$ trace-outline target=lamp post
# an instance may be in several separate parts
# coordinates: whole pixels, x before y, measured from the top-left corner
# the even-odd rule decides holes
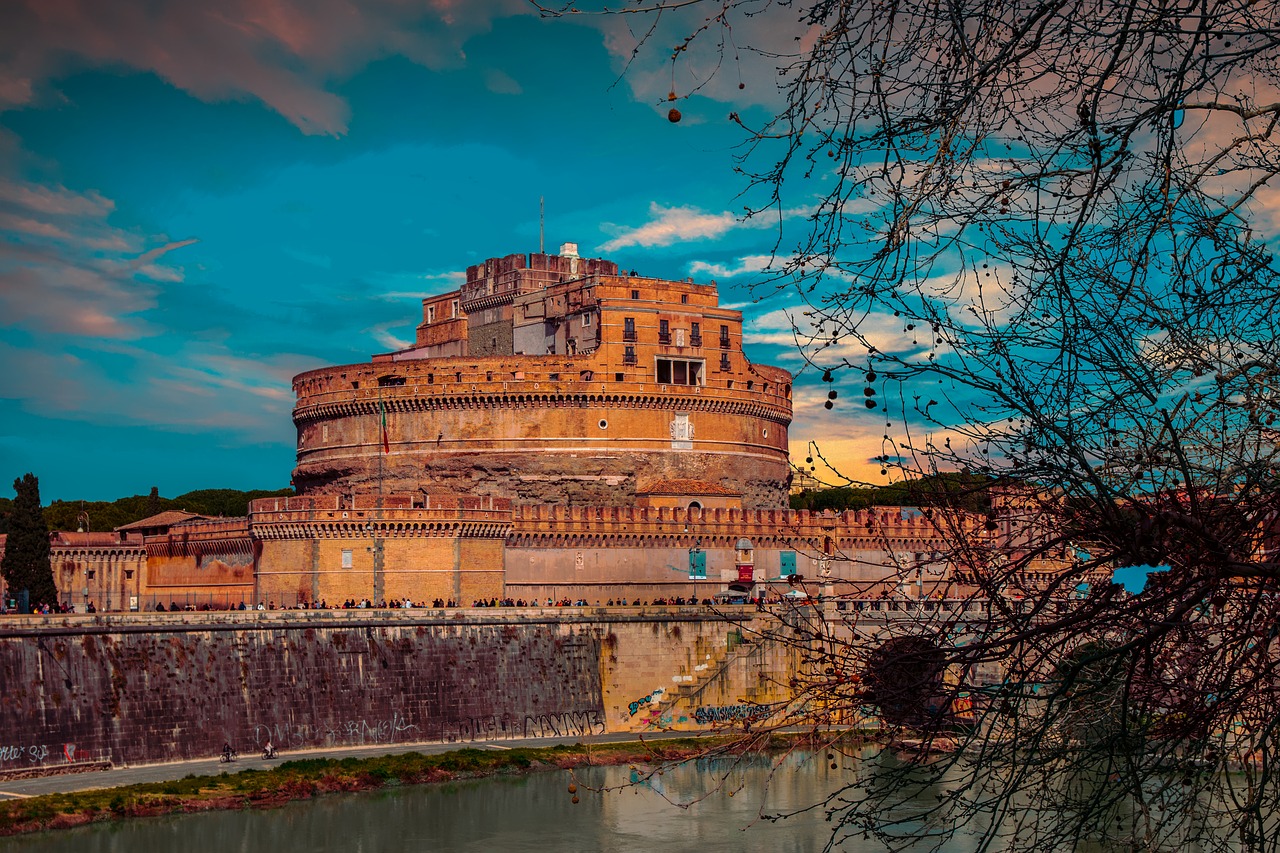
[[[88,512],[82,509],[77,516],[77,533],[85,533],[89,531],[90,525]],[[92,575],[91,571],[86,567],[84,571],[83,601],[86,612],[88,608],[89,592],[89,580]],[[86,548],[84,552],[87,556],[91,552]]]
[[[372,603],[376,606],[383,596],[383,541],[377,537],[375,525],[370,522],[365,525],[365,529],[372,539],[372,545],[369,549],[373,556],[373,586]]]

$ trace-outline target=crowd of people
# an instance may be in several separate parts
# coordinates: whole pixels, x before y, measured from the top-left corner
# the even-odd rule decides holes
[[[457,608],[467,606],[453,599],[434,598],[431,602],[413,601],[408,598],[374,603],[370,598],[348,599],[339,604],[330,605],[324,598],[318,602],[301,600],[290,607],[272,600],[260,601],[255,604],[243,602],[223,603],[203,602],[199,603],[156,600],[141,609],[157,612],[182,612],[371,609],[436,609]],[[646,599],[610,598],[603,602],[597,600],[593,603],[581,598],[544,599],[502,598],[474,599],[469,606],[477,608],[582,607],[672,606],[713,606],[716,602],[709,598],[675,596]],[[69,603],[40,604],[31,608],[31,613],[44,615],[77,612],[76,608]],[[8,601],[0,600],[0,614],[19,612]],[[95,614],[99,610],[93,601],[89,601],[83,611]]]

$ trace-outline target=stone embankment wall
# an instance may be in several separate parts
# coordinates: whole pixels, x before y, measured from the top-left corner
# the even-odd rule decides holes
[[[284,750],[426,741],[464,742],[506,738],[584,735],[657,726],[696,729],[723,718],[722,706],[753,698],[780,698],[776,687],[790,663],[783,653],[745,668],[733,654],[755,612],[723,616],[697,608],[620,608],[611,610],[327,611],[150,614],[131,616],[9,617],[0,622],[0,775],[39,766],[51,772],[72,762],[150,763],[213,756],[226,741],[242,752],[257,750],[269,740]],[[694,692],[714,698],[717,707],[702,711],[676,698]]]

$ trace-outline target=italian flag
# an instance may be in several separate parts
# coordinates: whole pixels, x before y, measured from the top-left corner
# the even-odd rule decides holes
[[[379,398],[379,404],[381,419],[382,441],[382,450],[384,454],[389,454],[389,440],[385,407],[381,398]]]

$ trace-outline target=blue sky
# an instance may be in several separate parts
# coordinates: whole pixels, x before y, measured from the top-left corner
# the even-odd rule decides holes
[[[775,98],[769,63],[733,65],[689,98],[700,63],[681,66],[678,125],[666,120],[671,71],[660,50],[644,51],[623,73],[635,36],[615,17],[542,21],[525,2],[227,0],[217,3],[18,0],[0,15],[0,477],[38,474],[44,499],[105,499],[159,488],[167,496],[198,488],[286,487],[293,462],[292,375],[321,365],[356,362],[411,341],[422,296],[452,288],[464,267],[486,257],[538,249],[538,197],[545,197],[547,246],[575,240],[584,252],[650,275],[719,281],[722,301],[747,313],[749,356],[798,371],[784,295],[753,304],[750,287],[778,238],[776,222],[740,220],[742,184],[731,159],[744,133],[726,117],[734,109],[750,122]],[[827,389],[810,370],[799,380],[792,448],[803,459],[805,442],[821,438],[826,452],[854,467],[879,450],[882,415],[822,410]],[[775,20],[739,36],[789,40]]]

